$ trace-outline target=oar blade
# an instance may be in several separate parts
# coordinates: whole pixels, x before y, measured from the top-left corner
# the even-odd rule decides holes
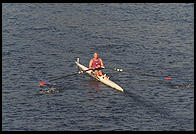
[[[166,76],[165,75],[164,80],[171,80],[171,77],[170,76]]]
[[[50,81],[45,81],[41,80],[40,82],[40,86],[47,85],[51,84],[48,82]]]
[[[40,81],[40,86],[45,85],[46,85],[46,82],[44,81]]]

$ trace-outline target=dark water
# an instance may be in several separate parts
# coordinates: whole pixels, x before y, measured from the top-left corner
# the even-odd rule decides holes
[[[194,4],[188,4],[123,4],[33,4],[10,4],[2,4],[2,30],[3,34],[2,61],[2,130],[104,130],[194,130],[194,88],[173,88],[173,85],[179,85],[194,84]],[[60,76],[69,74],[78,70],[75,65],[76,57],[80,57],[80,62],[87,66],[89,61],[94,51],[98,51],[106,66],[110,65],[126,69],[130,69],[141,72],[150,73],[156,75],[168,75],[172,76],[172,81],[167,81],[156,78],[125,73],[121,73],[109,70],[102,70],[109,74],[110,78],[121,86],[125,90],[125,94],[104,85],[92,79],[88,75],[74,76],[54,82],[58,86],[59,92],[51,94],[39,94],[39,83],[40,78],[46,79],[50,77]]]

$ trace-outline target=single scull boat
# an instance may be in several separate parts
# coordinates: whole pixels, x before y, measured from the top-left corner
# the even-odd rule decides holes
[[[104,84],[109,86],[122,92],[123,92],[123,89],[118,85],[112,81],[108,78],[104,76],[97,76],[97,77],[93,74],[93,70],[85,71],[89,69],[83,65],[82,66],[79,62],[79,58],[78,57],[76,62],[75,62],[78,67],[83,71],[84,71],[91,76],[101,82],[104,83]]]

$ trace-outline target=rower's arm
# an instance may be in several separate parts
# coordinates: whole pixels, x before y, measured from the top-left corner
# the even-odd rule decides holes
[[[104,65],[102,59],[100,59],[101,63],[101,67],[104,68]]]
[[[89,63],[89,69],[92,69],[92,61],[93,63],[92,58]]]

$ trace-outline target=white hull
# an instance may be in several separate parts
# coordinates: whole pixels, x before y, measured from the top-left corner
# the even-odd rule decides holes
[[[109,86],[122,92],[123,92],[123,89],[118,85],[110,80],[108,79],[110,78],[105,78],[104,76],[100,76],[96,77],[95,74],[94,76],[92,72],[94,71],[90,70],[85,72],[99,81]],[[78,67],[82,70],[84,71],[89,69],[83,65],[82,66],[79,62],[79,58],[78,61],[75,62]]]

